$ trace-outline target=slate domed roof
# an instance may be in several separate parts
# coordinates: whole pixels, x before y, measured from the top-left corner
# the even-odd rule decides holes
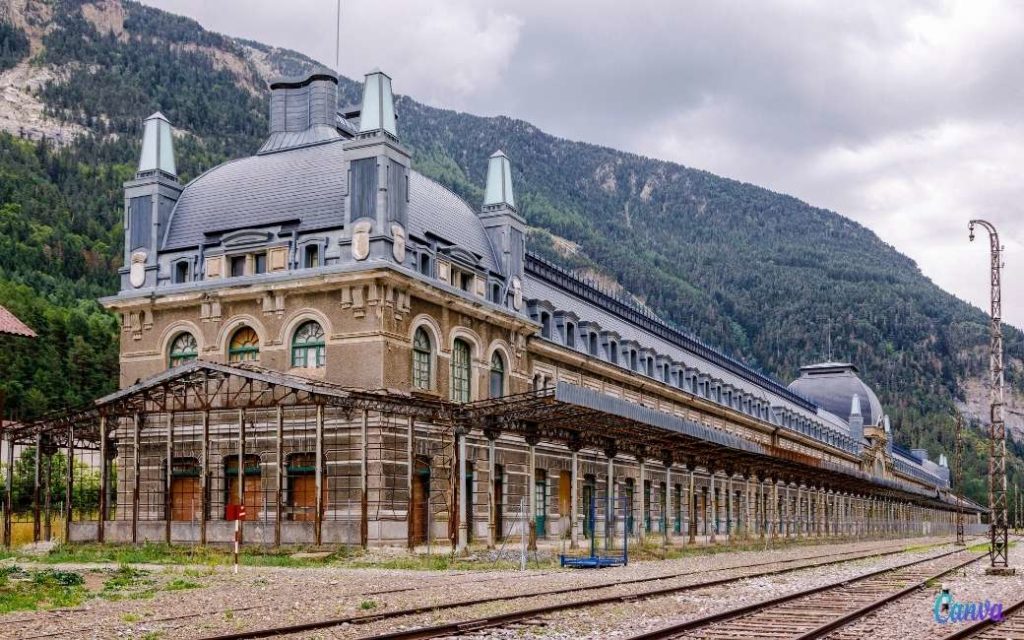
[[[204,173],[186,185],[171,215],[162,244],[162,250],[174,250],[201,245],[208,234],[245,228],[255,228],[296,221],[298,232],[342,227],[344,223],[345,172],[343,166],[343,139],[338,139],[308,146],[242,158],[224,163]],[[475,211],[463,200],[443,186],[412,170],[409,185],[409,234],[423,239],[429,233],[479,256],[485,268],[495,272],[499,270],[493,248]]]
[[[853,396],[858,394],[865,425],[874,425],[880,422],[884,413],[881,404],[873,390],[859,378],[857,368],[849,363],[826,362],[800,368],[801,376],[789,385],[789,389],[815,402],[818,406],[848,422],[850,415]]]

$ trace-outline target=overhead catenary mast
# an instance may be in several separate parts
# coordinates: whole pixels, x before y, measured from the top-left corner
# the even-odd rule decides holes
[[[957,500],[956,527],[956,538],[955,542],[956,546],[965,546],[964,531],[963,492],[963,479],[962,475],[963,467],[963,436],[962,432],[963,428],[963,415],[957,410],[955,417],[955,443],[954,478],[953,480],[955,489],[954,494]]]
[[[976,225],[984,228],[988,233],[990,241],[990,274],[991,296],[990,323],[990,418],[989,495],[991,548],[989,572],[994,573],[1013,573],[1008,560],[1007,486],[1005,458],[1006,454],[1004,405],[1003,343],[1001,325],[1001,257],[1002,249],[997,232],[992,224],[984,220],[971,220],[969,225],[970,241],[974,241],[974,229]]]

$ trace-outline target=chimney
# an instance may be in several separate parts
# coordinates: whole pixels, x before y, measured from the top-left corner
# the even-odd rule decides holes
[[[338,131],[337,79],[334,75],[318,72],[303,77],[279,79],[271,83],[270,112],[270,135],[258,153],[263,154],[335,140],[342,136]]]

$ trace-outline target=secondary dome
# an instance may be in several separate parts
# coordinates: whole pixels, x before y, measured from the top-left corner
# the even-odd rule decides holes
[[[884,413],[881,404],[873,390],[859,378],[857,368],[849,363],[827,362],[801,367],[801,376],[789,385],[789,389],[813,401],[823,409],[849,422],[853,397],[858,394],[865,425],[874,425],[880,422]]]

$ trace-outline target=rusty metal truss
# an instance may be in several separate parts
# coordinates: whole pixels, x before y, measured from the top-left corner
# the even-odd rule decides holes
[[[101,424],[112,424],[109,419],[149,413],[233,409],[256,409],[283,406],[321,406],[339,408],[350,416],[361,410],[386,414],[407,416],[444,425],[452,422],[452,403],[401,394],[391,390],[372,391],[347,388],[329,383],[271,371],[249,365],[241,366],[195,361],[172,369],[97,400],[90,406],[51,413],[31,422],[6,425],[3,435],[17,444],[32,444],[40,434],[53,446],[67,446],[68,434],[73,433],[77,448],[96,446],[101,439]]]

